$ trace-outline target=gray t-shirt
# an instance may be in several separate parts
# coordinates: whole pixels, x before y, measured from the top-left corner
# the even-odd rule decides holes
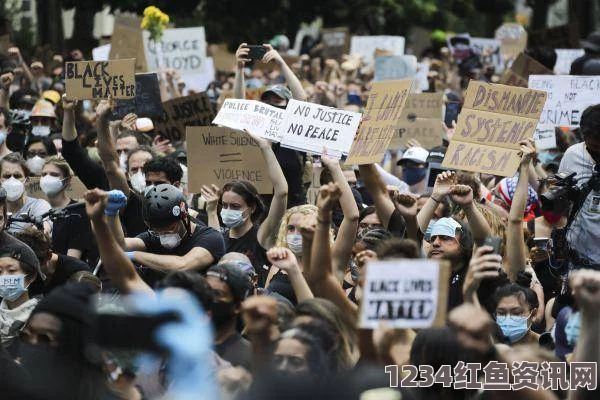
[[[571,248],[575,249],[582,257],[586,258],[595,263],[600,263],[600,191],[591,191],[587,197],[581,209],[572,224],[567,235],[567,239]],[[565,153],[560,163],[559,172],[577,172],[576,178],[579,186],[587,182],[593,173],[595,163],[582,142],[569,147]]]
[[[40,216],[47,212],[51,209],[50,205],[46,200],[37,198],[27,197],[26,201],[19,211],[18,211],[13,215],[18,216],[22,214],[26,214],[30,216]],[[18,233],[33,225],[29,223],[19,222],[12,222],[10,226],[7,230],[10,233]],[[50,225],[52,223],[49,221]]]

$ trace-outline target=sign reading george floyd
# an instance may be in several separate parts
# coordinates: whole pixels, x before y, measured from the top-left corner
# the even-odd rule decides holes
[[[157,73],[144,73],[135,75],[136,91],[136,95],[134,99],[121,100],[117,100],[113,109],[113,117],[119,119],[130,113],[134,113],[139,117],[159,117],[163,112],[163,108],[161,100],[158,78]]]
[[[243,180],[251,182],[261,194],[272,194],[273,187],[268,175],[268,167],[257,144],[248,135],[228,128],[207,126],[200,127],[187,127],[186,141],[188,152],[188,165],[202,166],[202,168],[189,168],[188,173],[188,183],[190,192],[199,193],[202,185],[215,184],[220,187],[231,181]]]
[[[247,130],[259,135],[263,138],[279,142],[281,139],[279,128],[283,120],[284,110],[269,105],[255,100],[230,99],[226,99],[214,120],[213,124],[227,127],[239,130]]]
[[[103,99],[111,98],[114,99],[127,99],[135,97],[135,80],[134,73],[135,59],[126,59],[128,60],[90,61],[67,62],[65,75],[66,97],[70,100]]]
[[[377,329],[382,321],[386,321],[390,328],[426,328],[444,325],[447,307],[448,287],[450,270],[449,265],[433,260],[403,260],[373,261],[367,264],[361,304],[359,327],[365,329]]]
[[[312,103],[293,100],[289,100],[279,131],[282,146],[301,151],[322,154],[324,148],[328,149],[328,154],[338,157],[342,154],[348,154],[361,119],[360,113],[341,110]]]
[[[520,147],[519,142],[532,137],[545,104],[547,96],[546,92],[539,90],[534,90],[474,81],[470,81],[462,110],[459,116],[456,130],[442,164],[444,167],[511,177],[515,173],[520,161],[519,152]]]
[[[412,84],[411,80],[374,82],[370,91],[359,132],[356,136],[346,162],[347,165],[359,165],[380,162],[388,148],[392,139],[396,133],[398,121],[406,103]]]
[[[172,141],[179,141],[185,139],[186,126],[207,126],[211,124],[215,114],[214,109],[208,96],[204,93],[198,93],[191,95],[173,99],[162,103],[164,111],[161,116],[154,119],[155,132],[164,139],[168,139]]]

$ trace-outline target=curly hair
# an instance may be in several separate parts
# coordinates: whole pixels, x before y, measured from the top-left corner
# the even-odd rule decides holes
[[[294,214],[299,213],[303,215],[318,215],[318,209],[315,205],[305,204],[303,205],[295,206],[287,210],[282,219],[279,228],[276,241],[276,246],[281,247],[288,247],[286,238],[287,232],[287,228],[290,218]]]

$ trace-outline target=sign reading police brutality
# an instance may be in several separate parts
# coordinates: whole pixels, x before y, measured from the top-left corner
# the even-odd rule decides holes
[[[520,162],[519,150],[521,141],[532,137],[547,97],[546,91],[534,90],[494,84],[489,84],[472,80],[469,84],[462,110],[459,116],[456,130],[446,153],[442,166],[448,168],[505,176],[514,176]]]
[[[288,102],[279,131],[282,146],[301,151],[322,154],[325,147],[328,155],[339,158],[341,154],[348,154],[358,127],[361,117],[360,113],[341,110],[312,103],[299,101],[293,99]]]
[[[347,165],[360,165],[381,162],[397,130],[397,124],[408,97],[412,84],[411,80],[373,82],[363,117],[359,132],[356,136],[346,162]]]
[[[135,80],[134,73],[135,59],[128,59],[126,60],[93,61],[67,62],[65,75],[66,97],[70,100],[103,99],[111,98],[114,99],[126,99],[135,97]]]
[[[164,139],[168,139],[172,141],[177,141],[185,139],[185,126],[206,126],[210,125],[215,115],[214,109],[208,96],[204,93],[198,93],[191,95],[173,99],[162,103],[164,111],[162,115],[154,119],[155,132]]]
[[[390,260],[367,263],[360,314],[360,328],[367,329],[375,329],[379,327],[381,321],[385,321],[392,328],[425,328],[444,325],[447,306],[448,288],[450,269],[449,265],[432,260]]]
[[[429,93],[409,94],[403,111],[397,125],[397,132],[390,143],[390,148],[395,149],[402,147],[406,147],[409,140],[414,139],[418,141],[427,149],[442,145],[442,123],[444,112],[443,92],[437,92],[435,93]]]
[[[213,124],[219,125],[239,130],[246,130],[259,135],[263,138],[279,142],[281,139],[279,128],[283,120],[284,110],[277,108],[255,100],[230,99],[226,99],[214,120]]]
[[[216,184],[220,187],[229,182],[239,180],[245,180],[250,182],[256,187],[260,194],[273,194],[273,187],[268,175],[267,165],[258,146],[252,138],[245,134],[228,128],[205,126],[200,127],[187,127],[186,141],[188,152],[188,165],[203,166],[199,168],[189,168],[188,173],[188,183],[190,192],[199,193],[202,185]]]

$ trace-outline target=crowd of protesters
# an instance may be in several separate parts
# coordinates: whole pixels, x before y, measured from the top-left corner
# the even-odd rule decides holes
[[[557,149],[538,151],[533,140],[521,141],[518,174],[509,178],[461,171],[446,171],[437,175],[431,188],[427,184],[428,163],[442,162],[469,79],[498,82],[499,77],[476,51],[458,63],[443,42],[434,39],[420,59],[429,64],[428,92],[444,92],[447,118],[439,124],[445,146],[425,150],[416,140],[408,148],[390,149],[383,162],[355,167],[325,156],[319,158],[280,146],[251,133],[268,167],[273,193],[265,197],[248,181],[233,181],[221,187],[206,181],[200,194],[187,191],[187,170],[202,166],[187,165],[186,144],[137,130],[133,113],[114,121],[110,100],[70,102],[64,98],[63,61],[85,59],[79,50],[54,57],[50,68],[37,60],[24,60],[18,48],[11,48],[0,58],[0,322],[2,399],[297,398],[432,399],[508,398],[515,399],[588,399],[595,394],[600,347],[600,104],[586,108],[576,131],[557,130]],[[279,39],[257,63],[277,66],[270,70],[252,67],[245,42],[237,48],[235,69],[219,72],[206,91],[218,108],[225,92],[244,99],[246,89],[266,88],[259,101],[282,109],[293,99],[361,112],[368,97],[374,69],[354,54],[337,59],[322,58],[323,45],[313,42],[291,66],[285,62],[286,44]],[[357,328],[366,264],[385,259],[429,259],[450,261],[446,327],[414,330],[390,328],[384,321],[375,331]],[[543,207],[542,198],[557,189],[555,174],[574,171],[578,186],[587,185],[576,200],[563,198],[562,207]],[[571,74],[600,75],[600,33],[581,43],[587,53],[573,63]],[[519,390],[496,391],[490,386],[493,366],[507,365],[505,384],[515,384],[526,366],[535,366],[533,378]],[[450,365],[453,384],[416,385],[397,385],[411,370],[415,383]],[[174,70],[166,70],[161,81],[163,101],[180,95],[187,88]],[[552,70],[557,56],[552,48],[527,48],[527,54]],[[80,199],[69,197],[76,178],[88,189]],[[459,368],[480,363],[466,385]],[[29,193],[31,179],[37,179],[44,199]],[[490,237],[501,237],[498,250],[487,244]]]

